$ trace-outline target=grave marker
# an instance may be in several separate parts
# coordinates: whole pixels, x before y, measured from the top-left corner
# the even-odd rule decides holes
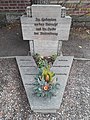
[[[37,73],[38,75],[38,68],[35,63],[34,59],[30,56],[20,56],[16,57],[16,58],[20,72],[22,79],[24,87],[25,88],[28,99],[28,100],[30,104],[31,109],[35,112],[50,113],[56,113],[58,109],[59,110],[62,100],[65,88],[68,78],[69,74],[73,59],[73,57],[69,56],[61,56],[57,57],[51,69],[51,71],[52,71],[56,74],[56,78],[58,78],[58,83],[60,83],[60,87],[57,91],[57,93],[55,97],[44,99],[42,96],[41,98],[37,97],[32,94],[33,92],[32,90],[33,86],[31,85],[34,81],[34,79],[36,75]],[[69,67],[61,67],[58,65],[64,65]],[[24,66],[26,65],[26,67],[22,67],[20,66],[23,66],[24,63]],[[31,66],[33,62],[33,66],[32,68]],[[27,61],[30,60],[30,62]],[[23,58],[23,62],[22,61]],[[28,67],[29,65],[30,67]]]
[[[23,40],[29,40],[31,51],[32,55],[34,53],[32,52],[39,53],[44,56],[48,56],[53,54],[57,54],[58,48],[58,41],[61,40],[61,41],[68,40],[70,28],[71,22],[71,17],[69,16],[61,17],[61,12],[63,7],[59,5],[32,5],[31,9],[32,11],[32,17],[22,16],[21,19],[22,32],[23,36]],[[32,40],[31,42],[32,39],[34,44],[32,44]],[[34,50],[32,48],[33,46]],[[59,51],[61,49],[60,47]]]
[[[61,50],[62,42],[64,40],[68,40],[71,22],[71,17],[67,16],[64,17],[62,14],[62,7],[59,5],[32,5],[31,9],[29,10],[32,10],[32,17],[23,16],[21,17],[21,21],[23,37],[24,40],[29,40],[30,46],[30,51],[33,55],[34,52],[42,55],[47,56],[54,54],[58,52],[58,50]],[[17,57],[16,58],[17,62],[20,72],[25,90],[26,90],[26,92],[31,109],[35,112],[52,113],[56,113],[57,110],[59,110],[62,100],[65,88],[68,78],[70,70],[73,60],[73,56],[58,56],[55,61],[52,67],[51,66],[51,71],[53,71],[58,79],[58,83],[60,83],[60,87],[57,91],[57,93],[56,97],[52,97],[51,99],[38,98],[38,97],[32,95],[32,88],[31,84],[32,84],[35,78],[35,77],[38,73],[38,68],[32,56],[19,56]]]

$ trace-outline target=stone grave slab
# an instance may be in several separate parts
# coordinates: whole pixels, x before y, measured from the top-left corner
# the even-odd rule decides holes
[[[24,84],[28,84],[26,83],[30,84],[34,78],[33,75],[34,77],[37,73],[38,75],[38,69],[36,64],[32,56],[16,56],[16,59],[18,66],[22,79],[24,86],[26,85]]]
[[[73,57],[71,56],[61,56],[57,57],[54,63],[52,68],[50,69],[56,73],[56,77],[58,78],[58,83],[60,83],[60,88],[58,89],[56,95],[57,93],[56,97],[52,97],[51,100],[49,97],[48,99],[40,98],[36,97],[32,95],[32,87],[31,83],[32,83],[36,74],[38,74],[38,69],[36,65],[36,64],[31,56],[21,56],[19,57],[20,56],[16,57],[17,63],[19,68],[23,83],[24,87],[25,88],[28,99],[28,100],[30,104],[31,109],[35,112],[50,113],[56,113],[57,110],[59,110],[62,100],[65,88],[68,78],[71,66],[73,61]]]

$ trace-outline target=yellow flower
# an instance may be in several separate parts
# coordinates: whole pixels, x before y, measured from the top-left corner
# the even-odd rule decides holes
[[[42,75],[44,78],[46,82],[50,82],[55,75],[51,70],[50,72],[50,67],[48,65],[47,67],[43,69],[43,71]]]

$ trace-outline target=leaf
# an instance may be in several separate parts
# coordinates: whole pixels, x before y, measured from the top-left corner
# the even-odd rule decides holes
[[[36,95],[39,97],[41,97],[41,94],[39,93]]]
[[[58,90],[60,85],[59,83],[56,83],[55,86]]]

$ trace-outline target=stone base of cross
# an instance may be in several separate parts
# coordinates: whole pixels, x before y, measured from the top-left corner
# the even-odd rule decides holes
[[[58,56],[63,56],[62,51],[62,41],[58,41],[58,45],[57,43],[56,46],[57,50],[55,52],[55,48],[53,52],[52,51],[48,52],[48,48],[47,47],[47,52],[45,51],[44,53],[44,49],[42,52],[38,51],[40,52],[35,52],[34,40],[30,40],[29,42],[30,50],[28,53],[28,55],[32,56],[37,53],[39,53],[39,54],[44,56],[48,56],[56,54]],[[52,43],[51,40],[50,43]],[[44,43],[44,45],[45,45],[45,44]],[[54,47],[55,47],[55,46],[54,45]]]

